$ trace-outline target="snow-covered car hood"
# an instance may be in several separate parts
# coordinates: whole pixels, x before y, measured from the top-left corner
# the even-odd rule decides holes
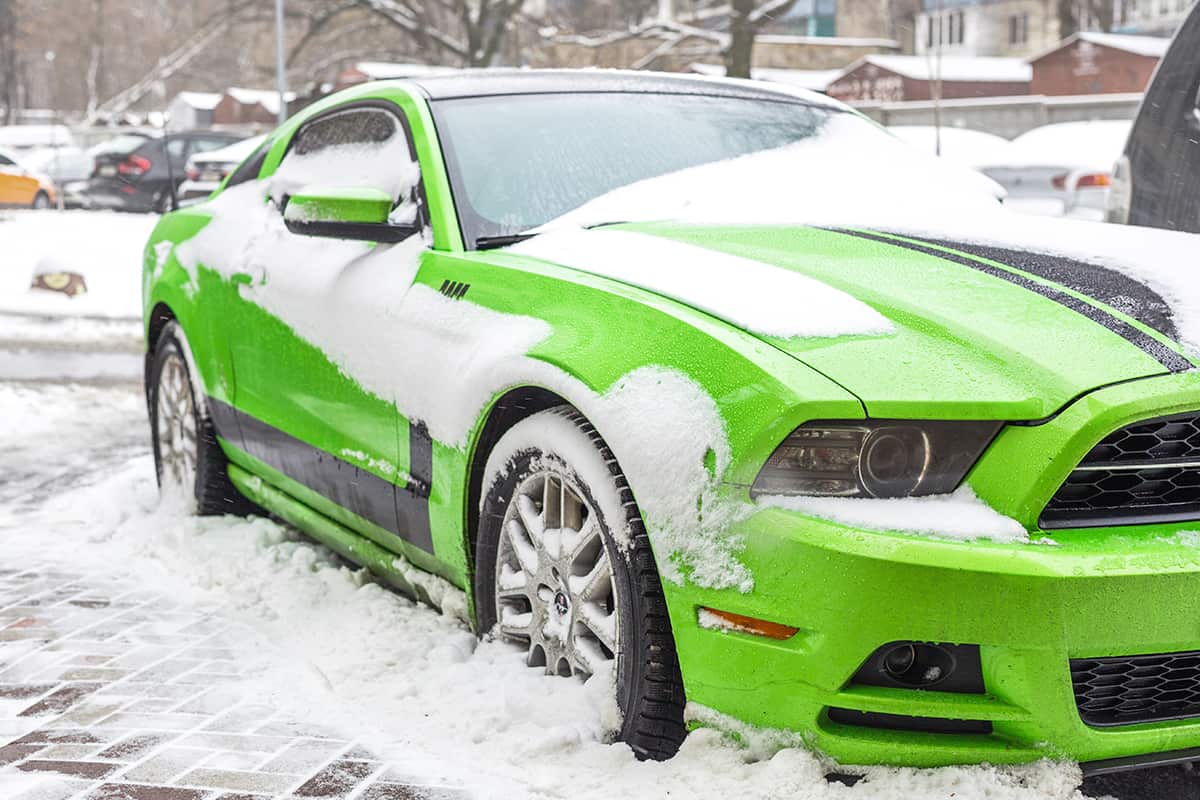
[[[1006,213],[994,215],[982,229],[927,224],[890,227],[655,223],[547,233],[509,250],[645,288],[722,319],[791,354],[856,393],[874,417],[907,417],[915,412],[998,419],[1041,419],[1079,396],[1104,385],[1194,368],[1177,343],[1200,355],[1200,274],[1192,269],[1200,237],[1062,221],[1046,227]]]

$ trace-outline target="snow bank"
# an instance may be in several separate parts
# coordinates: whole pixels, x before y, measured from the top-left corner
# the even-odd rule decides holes
[[[143,251],[151,232],[158,220],[157,215],[75,211],[0,211],[0,311],[55,316],[91,316],[111,318],[140,318]],[[56,271],[74,271],[85,276],[88,289],[86,294],[72,298],[58,293],[29,289],[33,276]]]
[[[1020,523],[997,512],[977,497],[968,486],[962,486],[952,494],[905,498],[861,498],[766,496],[758,499],[759,506],[782,508],[829,520],[847,526],[889,532],[911,533],[961,541],[983,539],[1004,543],[1029,543],[1028,533]]]
[[[889,321],[869,306],[843,292],[804,275],[755,261],[653,236],[621,231],[601,230],[548,232],[509,248],[510,252],[527,255],[636,286],[680,301],[751,332],[778,337],[818,337],[857,334],[888,334],[895,330]]]

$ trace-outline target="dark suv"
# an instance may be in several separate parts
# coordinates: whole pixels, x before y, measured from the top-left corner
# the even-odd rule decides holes
[[[118,136],[95,156],[95,165],[84,194],[84,204],[93,208],[109,208],[132,211],[167,211],[170,207],[173,193],[184,180],[188,156],[221,148],[243,138],[234,134],[209,131],[172,133],[160,138],[147,138],[136,136]]]
[[[1148,88],[1122,157],[1116,166],[1108,202],[1108,221],[1200,233],[1200,6],[1196,6],[1178,32]]]

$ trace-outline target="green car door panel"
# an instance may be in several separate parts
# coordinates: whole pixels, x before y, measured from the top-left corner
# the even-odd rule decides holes
[[[604,437],[641,511],[660,575],[693,725],[725,726],[729,720],[806,734],[811,745],[846,763],[927,766],[970,762],[1019,763],[1046,757],[1097,761],[1200,746],[1200,711],[1106,727],[1085,722],[1075,675],[1091,659],[1200,650],[1200,502],[1187,459],[1168,457],[1183,522],[1142,516],[1077,526],[1044,524],[1048,504],[1075,485],[1112,432],[1167,417],[1169,453],[1200,453],[1200,374],[1165,297],[1119,271],[1042,253],[1021,251],[869,228],[613,221],[601,230],[704,251],[706,258],[794,273],[884,324],[820,335],[788,335],[742,322],[737,311],[761,289],[731,273],[728,298],[669,281],[655,282],[584,259],[546,257],[535,247],[490,247],[538,233],[472,227],[459,218],[448,132],[434,106],[458,84],[383,82],[358,86],[315,103],[279,128],[258,176],[161,218],[145,251],[143,293],[148,353],[166,320],[184,330],[234,484],[248,497],[409,593],[448,607],[451,586],[470,614],[484,465],[504,429],[537,411],[570,404]],[[980,507],[1018,532],[1009,538],[943,537],[897,522],[860,524],[761,497],[752,488],[774,453],[805,470],[844,456],[803,442],[820,427],[868,431],[867,421],[973,421],[991,425],[953,495],[833,500],[899,509]],[[866,674],[880,648],[907,642],[942,647],[978,673],[974,690],[943,684],[914,689]],[[359,112],[394,118],[359,141],[304,133],[324,121]],[[1102,486],[1102,491],[1164,491],[1155,464],[1137,463]],[[714,612],[782,627],[776,638],[747,627],[710,624]],[[797,296],[796,325],[825,313]],[[381,235],[337,233],[338,224],[380,226]],[[409,158],[381,157],[372,148],[398,143]],[[573,235],[583,248],[603,234],[579,229]]]

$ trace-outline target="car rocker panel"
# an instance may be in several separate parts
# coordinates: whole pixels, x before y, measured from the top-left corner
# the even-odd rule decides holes
[[[350,89],[308,109],[281,129],[257,182],[225,187],[209,201],[164,216],[146,249],[144,294],[149,350],[169,319],[186,331],[195,369],[235,484],[251,498],[408,591],[445,607],[457,592],[471,615],[473,561],[485,463],[502,421],[522,410],[568,402],[603,436],[629,481],[654,549],[693,724],[726,727],[729,719],[803,734],[808,744],[847,764],[1017,763],[1048,757],[1092,762],[1200,746],[1200,703],[1187,696],[1115,709],[1119,725],[1088,724],[1079,704],[1092,702],[1089,675],[1126,669],[1103,659],[1200,651],[1199,521],[1039,528],[1044,510],[1098,443],[1130,424],[1200,411],[1200,371],[1176,341],[1164,300],[1141,285],[1081,283],[1079,264],[875,230],[652,224],[615,226],[629,235],[757,262],[820,282],[868,306],[891,326],[886,332],[801,338],[749,331],[725,318],[722,308],[689,305],[687,287],[651,286],[520,250],[465,250],[429,100],[415,84],[384,83]],[[974,457],[949,471],[954,502],[1009,520],[1009,540],[970,540],[840,520],[842,512],[757,490],[764,465],[822,457],[794,431],[861,443],[890,422],[936,441],[935,422],[989,425]],[[311,238],[288,232],[267,194],[287,165],[290,141],[307,122],[356,104],[398,114],[421,172],[422,232],[393,245]],[[247,242],[253,256],[236,264],[230,237]],[[857,503],[939,503],[942,496]],[[1117,294],[1139,298],[1117,309]]]

